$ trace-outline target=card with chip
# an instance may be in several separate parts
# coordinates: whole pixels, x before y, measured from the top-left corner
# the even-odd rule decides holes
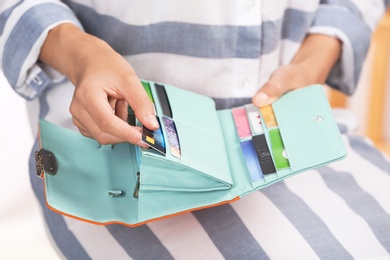
[[[271,143],[271,147],[275,165],[278,170],[288,168],[290,167],[289,161],[287,155],[281,136],[279,129],[273,129],[269,131],[269,134]]]
[[[173,120],[167,117],[162,117],[162,120],[164,124],[167,135],[170,151],[172,155],[173,156],[180,159],[181,157],[181,152],[179,140],[175,124]]]
[[[268,105],[268,106],[260,108],[261,113],[263,117],[265,124],[267,128],[270,128],[278,126],[275,115],[273,110],[272,105]]]
[[[247,138],[251,137],[251,131],[246,113],[246,112],[245,108],[241,107],[237,108],[233,108],[232,111],[233,118],[236,126],[237,132],[240,138]]]
[[[159,84],[155,84],[155,88],[157,92],[158,97],[162,111],[163,115],[168,116],[166,117],[172,118],[172,113],[168,98],[166,92],[164,85]]]
[[[252,104],[248,104],[250,105],[246,105],[245,107],[248,117],[251,126],[252,132],[253,130],[253,135],[261,134],[264,133],[264,132],[260,115],[260,111],[258,107],[257,107]]]
[[[274,163],[269,149],[264,134],[260,134],[262,135],[257,135],[252,137],[252,139],[261,169],[262,169],[263,174],[269,174],[276,173],[276,171]]]
[[[160,126],[157,130],[154,131],[150,130],[144,126],[143,127],[142,137],[142,141],[157,151],[165,155],[166,153],[165,142],[163,134],[161,128],[161,125],[158,117],[156,117],[157,120]]]
[[[250,174],[252,181],[256,181],[264,178],[256,153],[254,145],[252,140],[250,139],[240,143],[241,147],[247,167],[248,170]]]

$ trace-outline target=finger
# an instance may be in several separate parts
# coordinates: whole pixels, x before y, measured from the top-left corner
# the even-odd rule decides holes
[[[115,105],[115,115],[117,116],[124,121],[126,121],[127,123],[128,111],[128,104],[125,100],[121,99],[118,99]]]
[[[138,78],[132,77],[129,81],[132,87],[124,88],[122,94],[126,101],[130,104],[132,109],[134,112],[136,117],[141,123],[143,125],[149,129],[154,130],[160,127],[156,119],[154,106],[147,94]]]
[[[113,136],[117,138],[123,142],[128,142],[142,146],[141,140],[142,134],[135,128],[131,126],[113,113],[111,107],[106,98],[103,94],[98,94],[93,96],[93,98],[86,98],[86,104],[90,104],[84,109],[88,113],[92,120],[88,126],[84,122],[84,124],[91,133],[95,139],[102,143],[107,143],[106,138],[109,138]]]
[[[113,111],[114,109],[115,111],[115,107],[116,105],[117,99],[112,97],[108,97],[108,102],[110,105]]]
[[[110,134],[111,133],[106,133],[100,130],[98,126],[85,109],[76,101],[72,101],[72,104],[70,110],[73,117],[72,119],[74,124],[79,128],[80,133],[87,137],[93,138],[102,144],[111,144],[118,143],[127,141]],[[110,108],[112,106],[106,101],[106,102]]]
[[[75,117],[73,115],[72,120],[74,125],[78,128],[81,133],[88,132],[84,125]],[[92,136],[88,136],[86,135],[84,136],[90,137]]]
[[[261,107],[267,106],[273,102],[289,90],[286,86],[283,86],[280,82],[271,80],[266,83],[258,90],[256,94],[253,98],[252,101],[256,106]]]
[[[123,142],[124,141],[117,137],[107,133],[102,132],[89,115],[85,110],[79,110],[75,116],[73,116],[73,122],[77,127],[79,129],[80,133],[86,137],[92,138],[96,140],[101,144],[114,144]]]

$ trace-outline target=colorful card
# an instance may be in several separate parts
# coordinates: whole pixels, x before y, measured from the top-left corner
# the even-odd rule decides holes
[[[142,84],[145,90],[145,91],[149,97],[152,102],[154,103],[153,95],[152,94],[149,83],[147,82],[141,81]]]
[[[163,115],[168,116],[166,117],[172,118],[172,113],[168,98],[166,92],[164,85],[156,84],[155,83],[155,88],[157,92],[158,97],[162,111]]]
[[[269,149],[264,134],[260,134],[262,135],[257,135],[252,137],[252,139],[261,169],[262,169],[263,174],[269,174],[276,173],[276,171],[274,163]]]
[[[287,155],[281,136],[279,129],[273,129],[269,131],[269,134],[271,143],[271,147],[275,165],[278,170],[288,168],[290,167],[289,161]]]
[[[160,128],[154,131],[148,129],[144,126],[143,125],[142,141],[157,151],[165,155],[166,153],[165,142],[163,134],[161,129],[161,125],[158,117],[156,117],[157,120],[160,126]]]
[[[252,131],[253,131],[253,135],[261,134],[264,133],[264,132],[260,115],[260,111],[258,107],[257,107],[252,104],[250,104],[245,106],[246,110],[248,116]]]
[[[241,147],[247,167],[248,170],[250,174],[252,181],[256,181],[264,178],[255,149],[254,145],[252,141],[253,140],[247,140],[240,143]]]
[[[181,152],[179,140],[175,124],[173,120],[167,117],[162,117],[162,120],[164,124],[167,135],[170,151],[172,155],[173,156],[180,159],[181,157]]]
[[[260,109],[261,113],[263,117],[263,119],[267,128],[270,128],[278,126],[275,115],[273,110],[272,105],[268,105],[268,106],[261,108]]]
[[[236,126],[237,132],[240,138],[247,138],[251,137],[251,131],[248,120],[245,108],[241,107],[237,108],[233,108],[232,111],[233,118]]]

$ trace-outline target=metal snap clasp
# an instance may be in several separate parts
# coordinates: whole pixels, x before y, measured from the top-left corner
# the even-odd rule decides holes
[[[319,115],[315,117],[314,121],[319,122],[323,121],[324,119],[324,117],[320,115]]]

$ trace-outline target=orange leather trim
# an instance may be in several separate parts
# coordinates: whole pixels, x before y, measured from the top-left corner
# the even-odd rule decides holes
[[[54,208],[47,203],[47,198],[46,200],[46,204],[48,208],[57,213],[74,219],[92,224],[99,225],[103,226],[113,224],[119,224],[130,227],[134,227],[146,224],[147,223],[180,215],[194,211],[213,207],[234,202],[240,199],[239,195],[233,199],[210,205],[196,208],[168,215],[157,218],[151,219],[150,220],[134,224],[130,224],[118,221],[100,222],[93,221],[85,219],[72,215],[65,213]],[[44,183],[43,184],[44,186],[44,192],[46,198],[46,188]],[[43,177],[43,182],[45,181]]]

